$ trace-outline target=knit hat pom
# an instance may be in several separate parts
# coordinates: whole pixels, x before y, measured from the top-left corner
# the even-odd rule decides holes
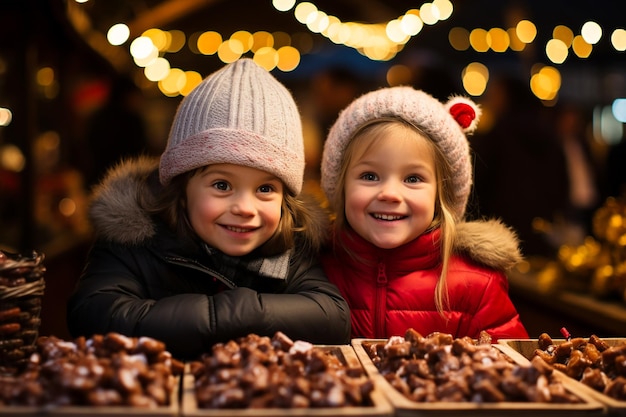
[[[465,133],[471,133],[476,129],[481,113],[479,106],[467,98],[459,96],[456,96],[451,98],[445,105],[445,107]]]

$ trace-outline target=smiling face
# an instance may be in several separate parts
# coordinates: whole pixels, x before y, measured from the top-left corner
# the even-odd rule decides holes
[[[230,164],[215,164],[197,172],[191,177],[186,187],[186,200],[188,216],[192,227],[199,237],[209,245],[231,256],[241,256],[249,253],[270,239],[278,228],[281,216],[281,206],[283,198],[283,184],[277,177],[264,171],[253,168]]]
[[[347,222],[360,236],[380,248],[389,249],[397,247],[414,240],[431,226],[434,217],[437,192],[437,181],[434,145],[416,130],[400,123],[388,123],[368,129],[361,137],[357,138],[345,174],[345,214]]]

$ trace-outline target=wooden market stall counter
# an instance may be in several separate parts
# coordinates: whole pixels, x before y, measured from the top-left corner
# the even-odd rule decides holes
[[[595,297],[590,294],[561,288],[544,289],[545,285],[540,282],[537,272],[522,272],[515,269],[508,274],[510,286],[509,293],[531,338],[537,338],[543,331],[554,337],[560,337],[560,329],[564,327],[570,332],[573,337],[587,337],[594,333],[600,337],[626,337],[626,303],[618,301],[602,300]]]

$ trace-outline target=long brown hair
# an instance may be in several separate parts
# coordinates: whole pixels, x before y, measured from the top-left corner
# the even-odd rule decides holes
[[[410,129],[418,137],[425,138],[434,151],[437,182],[437,196],[435,204],[435,212],[432,222],[427,231],[431,231],[437,228],[441,228],[440,241],[442,268],[434,293],[435,304],[439,313],[443,315],[448,301],[446,279],[449,262],[453,252],[454,242],[456,235],[456,220],[451,209],[454,205],[455,199],[449,180],[453,174],[452,169],[439,148],[429,136],[416,126],[400,118],[388,117],[390,118],[375,119],[363,125],[354,133],[345,150],[340,170],[337,187],[338,191],[330,203],[336,215],[334,225],[337,231],[343,228],[349,228],[345,212],[345,187],[347,170],[357,150],[370,146],[381,138],[391,129]],[[340,233],[335,233],[336,237]]]

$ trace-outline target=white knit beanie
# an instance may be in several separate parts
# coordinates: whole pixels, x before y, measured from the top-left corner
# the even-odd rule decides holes
[[[453,210],[458,219],[463,218],[472,183],[472,169],[468,142],[465,134],[475,130],[480,114],[480,108],[468,98],[458,96],[452,97],[445,105],[427,93],[406,86],[379,89],[368,93],[358,98],[342,111],[331,128],[324,146],[321,167],[321,186],[330,202],[335,201],[336,193],[343,191],[336,189],[345,150],[358,128],[367,123],[381,118],[394,117],[400,118],[417,127],[429,136],[447,159],[453,170],[451,185],[455,198]]]
[[[280,178],[292,193],[299,194],[302,188],[305,162],[303,136],[300,115],[292,95],[283,84],[249,58],[243,58],[222,68],[205,78],[179,105],[171,128],[166,148],[161,157],[159,171],[161,183],[166,186],[174,176],[207,165],[221,163],[230,163],[259,169],[273,174]]]

